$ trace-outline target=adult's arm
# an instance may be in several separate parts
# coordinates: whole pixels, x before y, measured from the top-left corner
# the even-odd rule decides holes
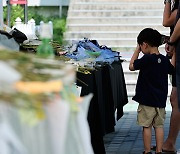
[[[176,60],[175,57],[176,59],[176,54],[174,50],[174,52],[171,60],[171,64],[175,67]]]
[[[179,18],[176,24],[173,32],[170,38],[170,42],[176,42],[180,37],[180,20]]]
[[[180,37],[180,20],[179,18],[176,24],[173,32],[171,36],[170,37],[170,41],[169,39],[170,44],[168,46],[168,43],[166,44],[165,49],[168,55],[172,55],[174,50],[175,50],[175,46],[174,46],[176,42],[177,42]]]
[[[171,10],[171,3],[167,2],[166,2],[164,7],[163,18],[163,26],[165,27],[169,27],[173,25],[175,21],[177,13],[177,9],[175,9],[172,13]]]

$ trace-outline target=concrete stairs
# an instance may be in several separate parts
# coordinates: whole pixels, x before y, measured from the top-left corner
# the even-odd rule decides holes
[[[136,43],[136,38],[138,34],[142,29],[146,27],[150,27],[154,28],[158,30],[164,34],[169,34],[169,29],[162,26],[162,19],[163,9],[164,5],[162,1],[158,0],[150,0],[152,1],[146,0],[71,0],[69,7],[67,21],[67,30],[64,36],[65,40],[69,42],[73,40],[82,39],[86,37],[90,39],[96,39],[100,45],[105,45],[114,49],[121,52],[131,51],[135,49]]]
[[[151,27],[156,29],[163,34],[168,35],[169,33],[169,28],[162,27],[162,18],[164,3],[160,0],[117,0],[71,0],[69,7],[67,21],[67,30],[64,34],[64,38],[69,44],[73,40],[80,40],[84,38],[84,37],[97,40],[100,45],[105,45],[112,48],[112,49],[120,52],[123,59],[127,61],[123,63],[123,67],[124,71],[127,88],[129,98],[130,102],[133,95],[134,96],[135,87],[137,79],[138,72],[130,72],[128,68],[130,58],[136,46],[136,39],[138,34],[142,29],[147,27]],[[160,51],[164,51],[164,46],[160,47]],[[171,89],[171,85],[169,85],[169,89]]]

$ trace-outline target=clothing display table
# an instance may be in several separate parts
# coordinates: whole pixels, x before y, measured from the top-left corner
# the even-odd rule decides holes
[[[87,119],[89,104],[93,94],[90,94],[82,98],[79,97],[79,92],[74,84],[75,82],[76,72],[73,66],[66,64],[54,59],[50,59],[40,58],[34,55],[29,55],[24,53],[1,50],[0,63],[0,72],[4,72],[0,76],[0,153],[5,154],[81,154],[94,154],[91,141],[89,126]]]
[[[122,67],[120,60],[119,62],[114,62],[113,64],[104,66],[95,70],[91,71],[90,70],[91,74],[85,74],[78,72],[77,75],[77,85],[81,87],[82,87],[81,94],[81,96],[84,96],[90,93],[93,93],[93,97],[91,100],[88,115],[88,120],[90,128],[91,136],[91,142],[95,153],[99,154],[100,152],[101,154],[105,153],[104,145],[103,140],[103,135],[114,131],[115,121],[115,112],[117,109],[117,120],[119,120],[123,115],[123,107],[128,101],[126,88],[123,70]]]

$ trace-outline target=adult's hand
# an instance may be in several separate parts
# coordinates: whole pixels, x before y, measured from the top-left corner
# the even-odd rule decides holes
[[[175,47],[167,44],[165,46],[165,50],[168,56],[172,56],[174,51]]]

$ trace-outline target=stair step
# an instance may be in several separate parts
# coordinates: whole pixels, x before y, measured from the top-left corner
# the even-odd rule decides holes
[[[140,5],[144,6],[151,5],[153,6],[158,4],[164,6],[164,3],[163,3],[159,1],[150,1],[152,2],[148,1],[149,2],[139,1],[140,2],[136,1],[138,2],[130,1],[103,1],[105,2],[101,1],[94,1],[90,2],[92,1],[87,2],[75,1],[71,4],[76,5],[74,4],[83,5],[101,5],[99,6],[106,5],[121,5],[136,6],[134,7],[138,6],[142,6]]]
[[[98,38],[98,40],[99,44],[106,45],[104,44],[114,46],[118,44],[119,45],[129,44],[130,45],[135,45],[137,41],[136,40],[135,38]],[[75,38],[71,38],[69,39],[65,39],[66,41],[70,41],[77,40]],[[91,38],[89,39],[96,40],[96,38],[95,38]]]
[[[160,24],[162,27],[162,16],[136,16],[132,17],[134,16],[126,17],[97,17],[99,16],[93,17],[84,17],[80,16],[82,17],[68,17],[67,20],[67,24],[82,24],[80,23],[89,24],[105,24],[109,23],[114,24],[130,24],[134,23],[138,24],[142,24],[142,20],[143,22],[143,24],[151,24],[149,25],[155,24],[153,25]]]
[[[76,32],[72,31],[68,31],[64,33],[64,37],[67,38],[81,39],[85,37],[90,39],[94,39],[99,40],[99,38],[126,38],[124,39],[128,38],[132,38],[136,39],[139,33],[139,31],[107,31],[109,32],[105,31],[74,31]],[[169,31],[161,31],[160,33],[165,35],[169,35]]]
[[[162,16],[163,9],[157,9],[151,10],[153,9],[147,10],[138,10],[130,9],[132,10],[125,9],[127,10],[72,10],[68,12],[68,17],[83,17],[81,16],[90,17],[97,17],[95,16],[102,17],[110,17],[127,16],[125,17],[132,16]]]
[[[109,2],[110,0],[78,0],[78,2],[103,2],[101,3],[105,2]],[[148,0],[133,0],[133,2],[145,2],[145,3],[150,1]],[[121,2],[132,2],[132,0],[121,0]],[[119,2],[119,0],[111,0],[112,3],[113,2]],[[157,0],[151,0],[151,2],[160,2]]]
[[[138,74],[133,74],[129,73],[128,75],[128,73],[124,73],[125,81],[127,82],[129,80],[133,80],[131,79],[136,80],[138,79]]]
[[[69,9],[71,10],[69,11],[74,10],[124,10],[128,9],[141,10],[145,10],[149,9],[147,10],[154,9],[163,9],[164,5],[162,2],[145,2],[147,3],[141,2],[136,2],[138,3],[132,2],[104,2],[106,3],[98,2],[100,3],[96,2],[76,2],[72,4]]]
[[[100,2],[104,3],[105,2],[109,2],[110,0],[78,0],[78,2]],[[148,0],[133,0],[133,2],[145,2],[145,3],[150,1]],[[121,0],[121,2],[132,2],[132,0]],[[119,2],[119,0],[111,0],[112,3],[113,2]],[[151,0],[151,2],[155,1],[153,2],[160,2],[157,0]]]
[[[89,31],[132,31],[130,30],[135,31],[140,31],[145,28],[150,27],[151,27],[160,31],[164,31],[168,28],[163,27],[161,24],[155,24],[157,25],[151,24],[143,24],[145,25],[139,24],[69,24],[67,28],[69,29],[67,30],[74,31],[81,31],[79,30],[86,31],[84,30]]]

